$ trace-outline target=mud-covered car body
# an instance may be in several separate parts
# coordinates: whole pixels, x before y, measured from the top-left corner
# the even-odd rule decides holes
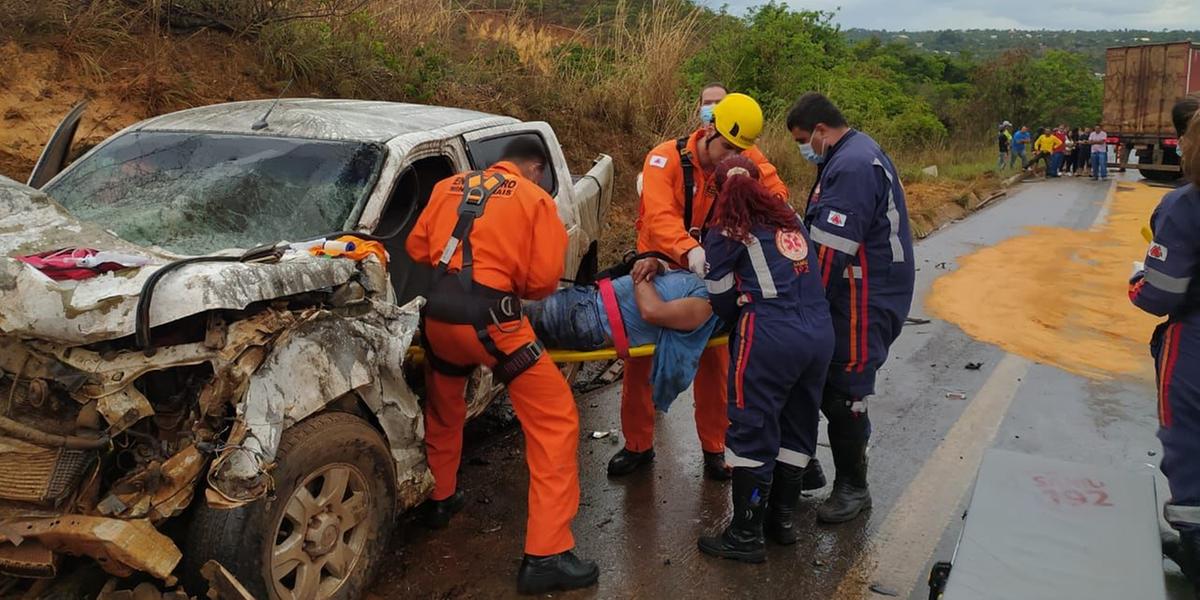
[[[392,465],[389,515],[422,502],[433,485],[423,454],[421,408],[405,376],[405,357],[417,331],[428,271],[410,262],[402,243],[436,180],[460,171],[487,166],[512,136],[537,136],[553,159],[542,184],[555,198],[570,237],[566,275],[585,277],[594,266],[595,244],[611,192],[612,160],[602,155],[587,176],[573,179],[550,126],[457,109],[362,101],[282,100],[272,109],[268,100],[218,105],[156,117],[119,132],[55,175],[53,155],[66,156],[62,139],[52,141],[31,182],[45,182],[40,191],[0,177],[0,514],[0,574],[53,578],[63,556],[88,556],[114,576],[141,572],[171,583],[183,551],[161,526],[199,502],[207,510],[234,511],[265,502],[287,484],[274,480],[280,443],[297,424],[330,411],[355,415],[380,434]],[[63,248],[86,248],[138,257],[149,263],[76,281],[56,281],[16,257]],[[344,231],[359,231],[381,237],[391,260],[318,257],[289,244]],[[298,532],[309,552],[340,531],[329,510]],[[478,413],[494,395],[489,375],[482,369],[472,385],[471,413]],[[317,567],[324,596],[341,595],[341,579],[322,579],[341,567]],[[268,577],[264,588],[272,598],[300,594],[300,586],[290,591]],[[265,244],[274,250],[245,252]]]

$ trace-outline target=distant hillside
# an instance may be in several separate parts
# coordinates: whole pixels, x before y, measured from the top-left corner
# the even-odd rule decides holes
[[[1107,47],[1135,44],[1189,40],[1200,41],[1200,30],[1147,31],[1143,30],[1058,31],[1046,30],[990,30],[892,31],[850,29],[843,32],[851,41],[858,41],[875,37],[886,43],[900,43],[913,46],[929,52],[955,55],[965,52],[976,58],[990,58],[1012,48],[1042,49],[1059,49],[1080,53],[1097,73],[1104,70],[1104,52]]]

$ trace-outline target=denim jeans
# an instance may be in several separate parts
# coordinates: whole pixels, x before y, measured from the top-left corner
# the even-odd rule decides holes
[[[1010,156],[1009,168],[1012,168],[1017,162],[1019,158],[1022,169],[1027,166],[1025,151],[1022,147],[1022,149],[1013,151]]]
[[[1092,174],[1092,178],[1107,178],[1107,152],[1092,152],[1091,156]]]
[[[1063,155],[1062,153],[1051,153],[1050,160],[1046,175],[1048,177],[1058,177],[1062,163]]]
[[[601,321],[599,312],[601,308],[599,293],[595,286],[574,286],[557,291],[543,301],[525,303],[524,310],[530,320],[539,339],[549,348],[588,351],[609,347],[609,332]]]
[[[998,156],[997,169],[998,171],[1004,168],[1006,162],[1011,163],[1008,152],[1000,152]]]

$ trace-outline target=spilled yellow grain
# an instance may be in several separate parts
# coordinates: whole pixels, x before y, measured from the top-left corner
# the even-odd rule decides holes
[[[1153,380],[1153,369],[1146,344],[1157,319],[1133,307],[1126,292],[1132,261],[1143,258],[1147,246],[1140,231],[1165,191],[1142,184],[1119,184],[1105,223],[1090,231],[1043,227],[1031,228],[1029,233],[980,250],[961,259],[957,270],[936,280],[926,303],[929,313],[959,326],[971,337],[999,346],[1007,351],[1093,379],[1127,376]]]

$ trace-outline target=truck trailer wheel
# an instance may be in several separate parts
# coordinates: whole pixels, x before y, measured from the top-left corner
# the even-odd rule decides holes
[[[274,472],[274,495],[234,510],[211,509],[201,500],[193,515],[184,549],[185,575],[194,595],[205,586],[199,570],[209,560],[217,560],[239,579],[256,598],[279,600],[361,598],[376,572],[392,532],[395,509],[395,477],[390,455],[380,433],[359,417],[345,413],[323,413],[284,431]]]
[[[1146,179],[1150,181],[1168,183],[1178,180],[1181,176],[1180,171],[1167,171],[1148,169],[1139,169],[1139,173]],[[1179,165],[1179,160],[1172,149],[1163,154],[1163,163],[1170,165]],[[1139,153],[1139,164],[1153,164],[1153,155],[1147,156]]]

